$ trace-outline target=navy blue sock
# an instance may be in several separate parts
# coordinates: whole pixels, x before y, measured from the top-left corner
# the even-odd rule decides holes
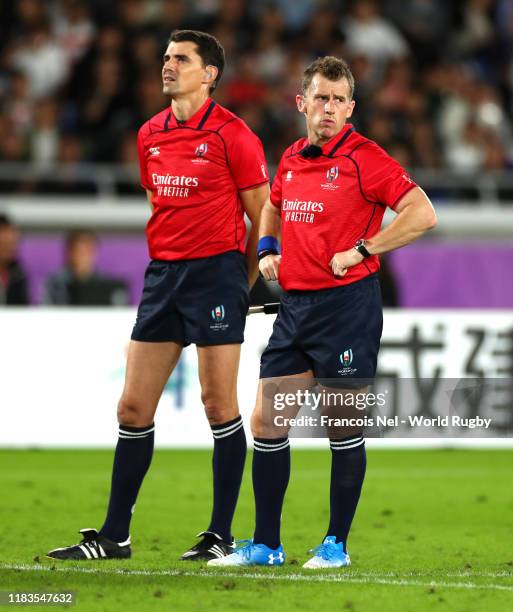
[[[211,427],[214,438],[214,447],[212,463],[213,473],[213,507],[211,520],[208,530],[217,534],[226,542],[232,542],[231,527],[242,479],[247,449],[246,439],[241,416],[219,425],[212,425]]]
[[[275,550],[280,544],[280,527],[283,502],[290,475],[290,447],[288,438],[271,439],[255,438],[252,470],[256,512],[256,526],[254,536],[254,543],[264,544]]]
[[[110,498],[106,520],[99,533],[104,536],[116,542],[125,542],[129,537],[129,530],[132,513],[140,487],[151,462],[154,444],[154,424],[144,427],[132,427],[123,425],[119,425],[119,437],[115,452],[113,468]]]
[[[366,458],[364,438],[360,435],[338,440],[330,439],[330,445],[332,457],[330,496],[330,523],[326,535],[336,536],[338,542],[343,542],[345,552],[349,532],[357,507],[366,471]]]

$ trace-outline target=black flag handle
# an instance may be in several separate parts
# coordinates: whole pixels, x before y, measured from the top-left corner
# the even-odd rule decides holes
[[[248,315],[260,313],[269,314],[275,314],[278,312],[280,304],[278,301],[274,303],[268,303],[254,306],[250,306],[248,310]]]

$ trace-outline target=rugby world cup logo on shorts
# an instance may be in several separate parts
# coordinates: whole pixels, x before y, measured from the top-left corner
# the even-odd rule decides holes
[[[353,360],[353,354],[352,349],[348,349],[341,354],[340,355],[340,359],[341,363],[345,366],[350,366]]]
[[[211,312],[212,317],[215,321],[219,322],[223,320],[225,315],[224,305],[219,305],[221,306],[216,306]]]
[[[223,305],[219,305],[214,307],[211,311],[211,316],[214,322],[215,323],[210,325],[210,329],[214,331],[222,331],[226,330],[230,325],[226,323],[223,323],[225,316],[225,309]]]
[[[339,360],[342,365],[343,366],[341,370],[338,370],[338,374],[345,375],[350,375],[354,374],[357,370],[357,368],[352,368],[350,367],[353,361],[354,356],[351,347],[342,352],[339,356]]]

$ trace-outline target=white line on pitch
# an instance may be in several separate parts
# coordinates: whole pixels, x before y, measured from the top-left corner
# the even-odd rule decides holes
[[[402,586],[475,589],[513,591],[513,585],[486,584],[426,581],[382,578],[377,576],[367,577],[348,576],[343,574],[329,575],[285,574],[256,573],[210,572],[203,570],[193,571],[167,570],[137,570],[109,569],[74,567],[62,567],[34,565],[0,564],[0,569],[18,570],[25,571],[73,572],[78,573],[129,576],[155,576],[221,578],[271,580],[298,582],[331,582],[376,584]]]

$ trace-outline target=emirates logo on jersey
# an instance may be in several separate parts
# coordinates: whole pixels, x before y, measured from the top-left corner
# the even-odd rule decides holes
[[[194,154],[198,157],[204,157],[208,151],[208,144],[206,143],[201,143],[196,149]]]

